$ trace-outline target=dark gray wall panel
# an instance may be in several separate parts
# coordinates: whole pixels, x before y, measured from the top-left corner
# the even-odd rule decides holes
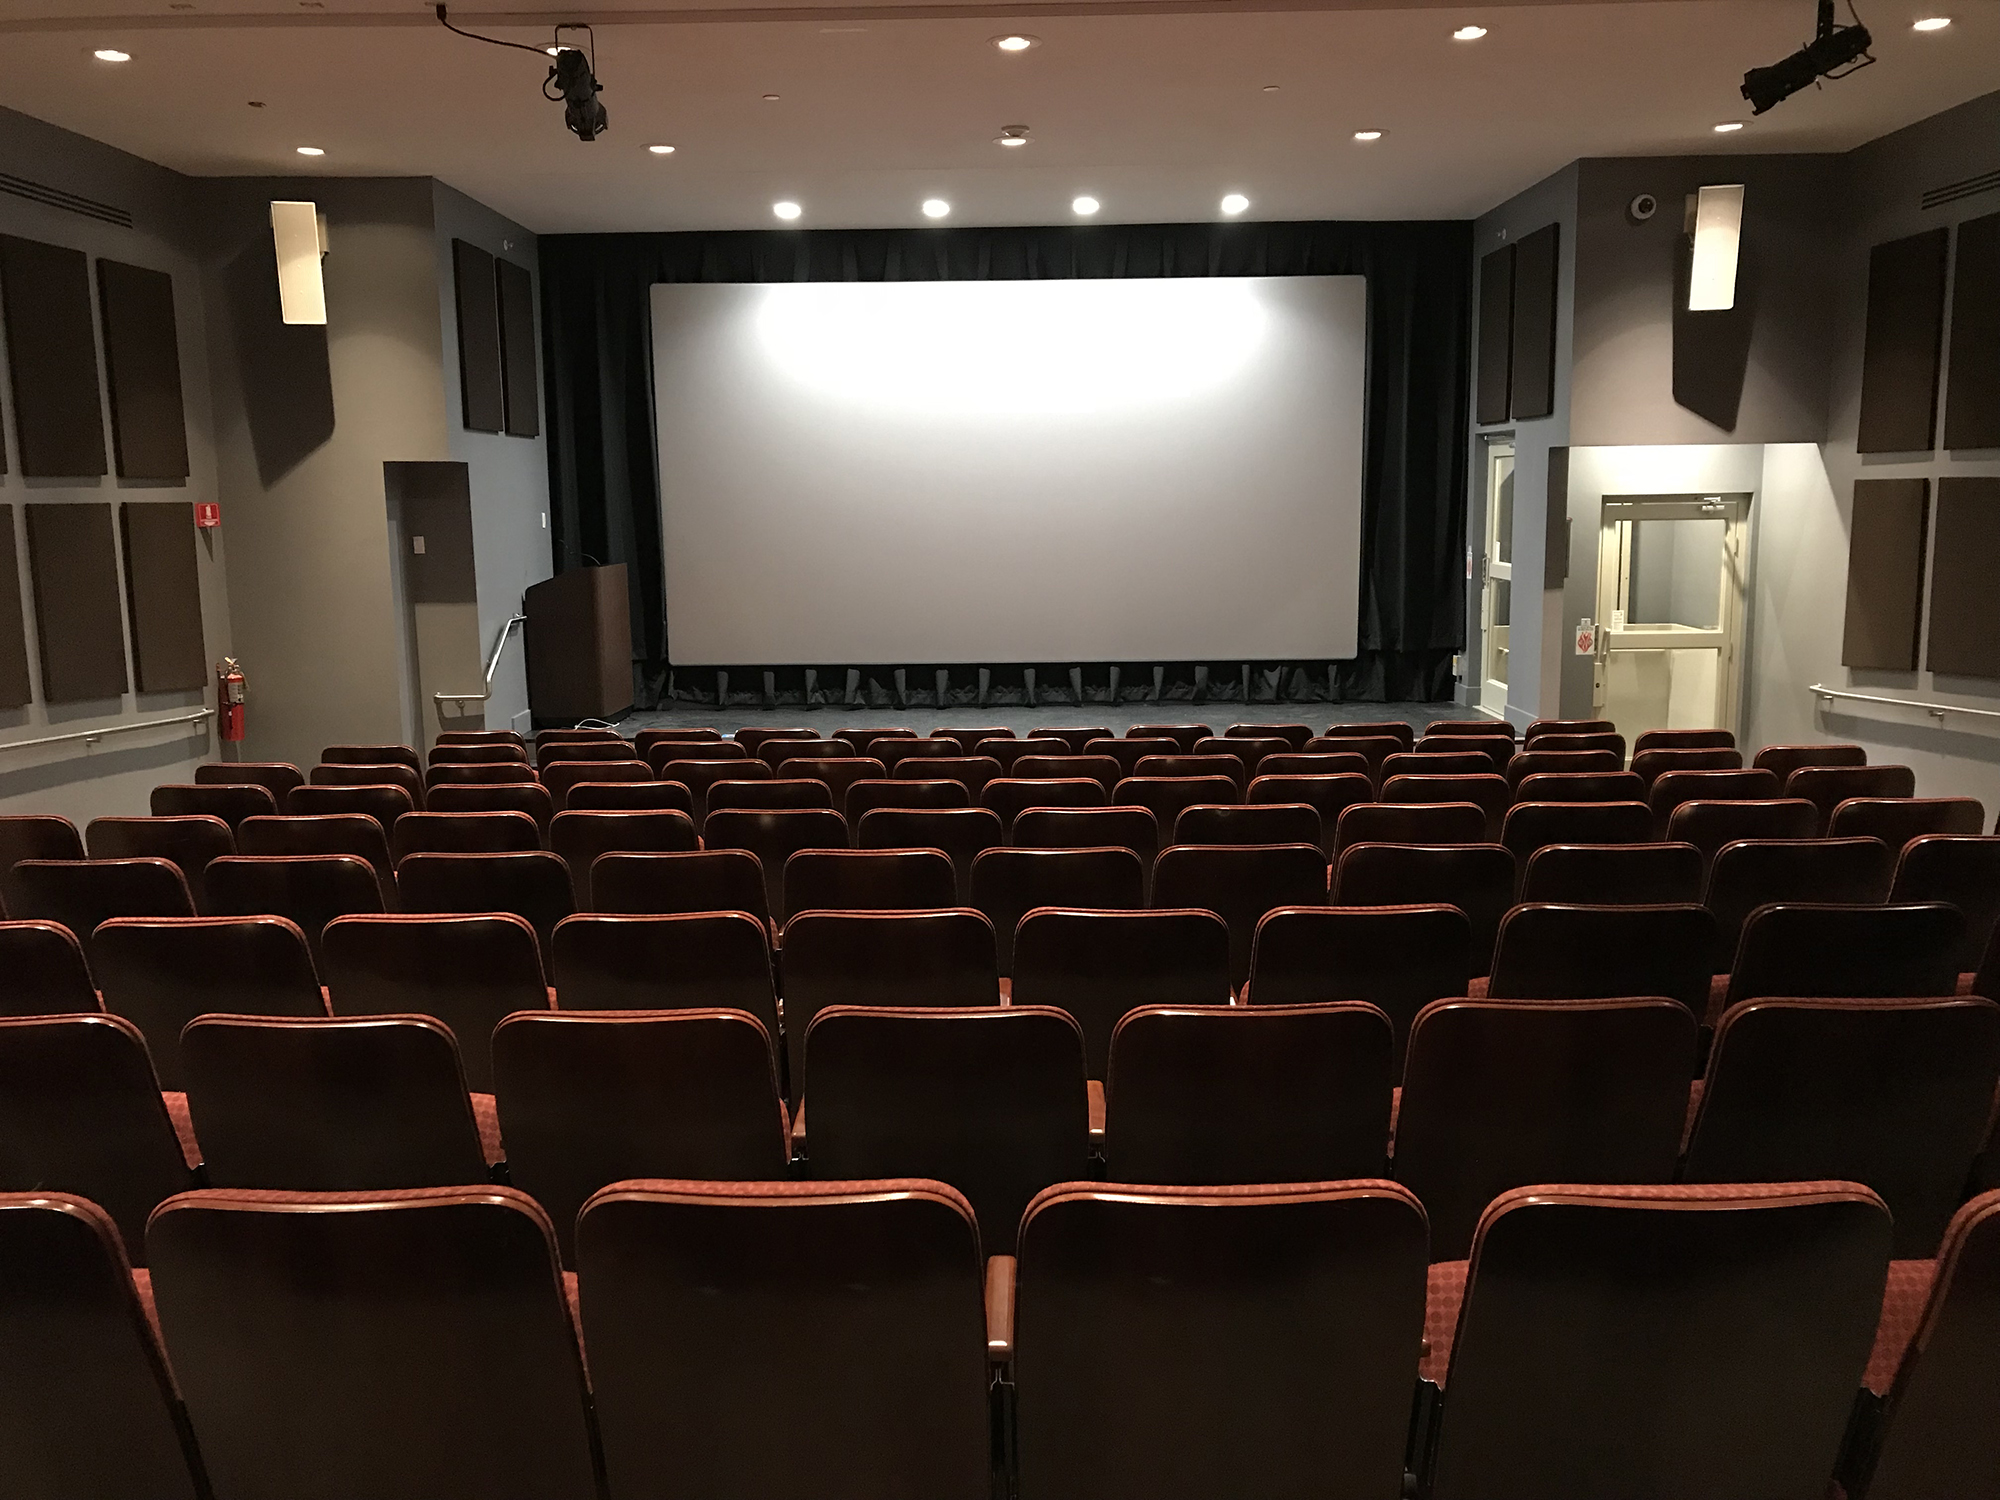
[[[470,430],[497,433],[504,429],[504,407],[498,303],[493,256],[463,240],[452,240],[464,427]]]
[[[41,660],[43,697],[50,703],[117,697],[126,691],[127,679],[111,506],[107,503],[40,503],[26,506],[27,536]]]
[[[1503,423],[1511,416],[1510,387],[1515,246],[1507,244],[1481,258],[1479,273],[1479,296],[1476,404],[1476,421],[1481,424]]]
[[[1844,637],[1841,661],[1850,667],[1913,671],[1917,665],[1930,485],[1926,478],[1856,480],[1852,505]]]
[[[185,501],[124,504],[121,510],[128,608],[133,642],[134,674],[139,692],[203,688],[207,679],[208,663],[204,637],[192,507]]]
[[[14,708],[26,705],[32,699],[19,578],[13,505],[0,505],[0,707]]]
[[[1948,449],[2000,448],[2000,212],[1960,224],[1953,277],[1949,378],[1946,392],[1943,445]]]
[[[190,475],[172,277],[165,272],[99,259],[98,281],[115,460],[120,477],[178,481]]]
[[[22,472],[29,477],[95,477],[107,473],[87,256],[81,251],[11,236],[0,236],[0,297],[3,301]]]
[[[1560,258],[1559,225],[1551,223],[1521,238],[1517,243],[1512,318],[1511,416],[1517,420],[1547,417],[1554,412],[1558,290]]]
[[[1873,247],[1870,258],[1858,446],[1861,453],[1930,451],[1934,442],[1949,230],[1940,228]]]
[[[506,433],[529,438],[539,435],[539,393],[532,276],[527,269],[502,260],[496,262]]]
[[[2000,678],[2000,477],[1955,477],[1940,479],[1926,666],[1934,673]]]

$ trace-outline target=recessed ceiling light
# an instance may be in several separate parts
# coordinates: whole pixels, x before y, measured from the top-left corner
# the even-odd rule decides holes
[[[1712,127],[1715,133],[1732,133],[1743,129],[1743,122],[1721,122]]]
[[[1485,37],[1488,33],[1487,28],[1477,25],[1469,24],[1455,29],[1452,35],[1454,39],[1462,41],[1472,41]]]
[[[1072,203],[1073,212],[1079,215],[1086,216],[1093,215],[1100,211],[1101,204],[1094,196],[1082,195],[1075,198]]]
[[[96,50],[93,55],[97,60],[108,63],[122,63],[130,61],[130,54],[121,50],[107,48]]]
[[[776,93],[766,93],[761,96],[764,102],[775,102],[780,100],[781,96]]]
[[[1029,143],[1029,128],[1024,125],[1010,125],[1002,128],[1000,135],[995,138],[996,143],[1004,147],[1016,148],[1024,146]]]
[[[1024,51],[1039,45],[1040,38],[1023,34],[1009,34],[991,38],[991,44],[1003,52],[1016,53]]]
[[[773,214],[782,220],[790,221],[798,219],[802,213],[802,208],[796,201],[783,200],[773,204]]]
[[[1919,32],[1932,32],[1942,30],[1951,25],[1951,17],[1928,17],[1915,20],[1912,29]]]
[[[1354,140],[1361,142],[1370,142],[1380,140],[1386,132],[1378,129],[1368,129],[1354,132]]]
[[[1239,193],[1231,193],[1224,196],[1220,202],[1220,209],[1224,214],[1236,215],[1246,211],[1249,206],[1249,201],[1247,197]]]
[[[322,157],[325,153],[323,149],[315,146],[300,146],[296,148],[297,154],[309,157]]]
[[[1262,91],[1268,93],[1274,93],[1280,91],[1280,85],[1273,84],[1263,86]]]
[[[649,144],[646,148],[649,153],[657,155],[669,155],[674,153],[676,149],[675,145],[663,143]]]
[[[922,201],[921,212],[927,217],[934,219],[940,219],[948,215],[950,211],[950,206],[948,202],[941,199],[933,198]]]

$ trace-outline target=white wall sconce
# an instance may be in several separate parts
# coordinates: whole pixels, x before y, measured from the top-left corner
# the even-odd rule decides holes
[[[326,305],[321,261],[326,251],[326,223],[313,201],[272,201],[270,206],[283,323],[290,325],[326,325]]]
[[[1689,312],[1731,310],[1735,297],[1745,188],[1743,184],[1702,186],[1688,200],[1688,228],[1692,237],[1693,249],[1688,298]]]

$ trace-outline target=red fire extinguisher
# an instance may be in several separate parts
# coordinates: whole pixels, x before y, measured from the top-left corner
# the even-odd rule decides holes
[[[217,701],[220,739],[224,741],[242,741],[245,735],[245,713],[246,679],[235,658],[226,658],[217,666]]]

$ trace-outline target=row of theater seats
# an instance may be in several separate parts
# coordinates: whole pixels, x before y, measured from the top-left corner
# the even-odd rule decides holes
[[[1403,1187],[1370,1179],[1212,1189],[1077,1182],[1052,1185],[1027,1206],[1013,1254],[987,1256],[973,1212],[949,1185],[925,1179],[737,1184],[641,1178],[609,1185],[583,1208],[574,1276],[557,1276],[550,1221],[530,1198],[503,1186],[328,1195],[193,1190],[164,1202],[146,1228],[149,1270],[130,1274],[109,1221],[89,1201],[61,1193],[0,1194],[0,1488],[35,1500],[354,1500],[647,1500],[661,1496],[820,1497],[839,1500],[1206,1500],[1228,1495],[1515,1500],[1614,1495],[1656,1500],[1921,1500],[1992,1495],[1999,1480],[2000,1192],[1972,1200],[1954,1218],[1935,1262],[1892,1262],[1890,1213],[1867,1187],[1837,1180],[1718,1186],[1537,1185],[1499,1196],[1482,1214],[1467,1260],[1427,1266],[1425,1210]]]

